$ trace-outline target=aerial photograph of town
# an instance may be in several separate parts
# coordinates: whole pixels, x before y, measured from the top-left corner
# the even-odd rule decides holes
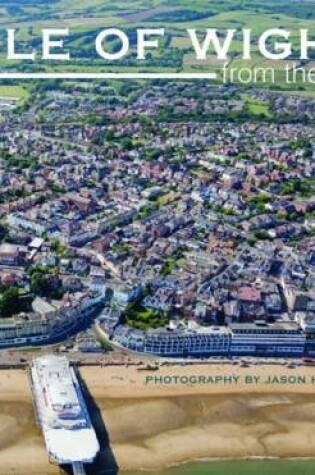
[[[315,0],[115,0],[10,0],[0,1],[0,475],[294,475],[312,475],[315,470]]]

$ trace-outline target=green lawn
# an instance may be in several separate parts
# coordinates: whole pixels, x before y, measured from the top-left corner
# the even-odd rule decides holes
[[[252,98],[249,96],[244,95],[243,97],[242,95],[243,101],[244,99],[249,112],[254,115],[265,115],[266,117],[270,117],[269,105],[267,102],[259,100]]]
[[[144,330],[148,329],[157,328],[164,326],[168,323],[168,319],[166,315],[162,312],[154,310],[144,308],[141,304],[136,302],[132,303],[126,308],[124,318],[127,325],[134,328]]]
[[[28,93],[27,89],[19,85],[0,85],[0,98],[8,98],[16,100],[19,104],[23,103],[28,97]]]

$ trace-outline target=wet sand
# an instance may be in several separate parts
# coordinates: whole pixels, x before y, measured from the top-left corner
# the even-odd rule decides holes
[[[81,374],[100,411],[109,435],[112,450],[120,470],[158,469],[192,460],[207,458],[290,457],[315,457],[315,385],[310,381],[315,374],[315,368],[288,369],[280,366],[243,368],[232,366],[201,366],[167,367],[155,372],[138,371],[134,368],[119,367],[103,368],[87,367],[81,369]],[[26,371],[0,371],[0,475],[46,475],[59,473],[59,469],[48,463],[41,431],[36,425]],[[147,377],[188,376],[228,376],[232,374],[240,378],[236,385],[223,383],[213,384],[148,384]],[[269,385],[264,382],[271,376],[306,376],[306,384],[277,384]],[[247,375],[262,376],[261,383],[253,385],[245,384],[243,378]]]
[[[37,427],[34,415],[27,373],[26,371],[15,370],[13,371],[0,371],[0,471],[1,475],[42,475],[55,474],[59,473],[58,468],[48,463],[44,443],[40,429]]]

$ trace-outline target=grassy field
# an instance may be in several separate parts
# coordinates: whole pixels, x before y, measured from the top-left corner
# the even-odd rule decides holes
[[[252,61],[245,66],[256,67],[276,67],[276,84],[283,89],[287,88],[283,81],[283,69],[288,61],[271,62],[265,61],[258,52],[256,36],[270,28],[285,28],[292,31],[291,39],[295,51],[298,51],[299,41],[298,29],[306,28],[315,39],[315,9],[313,0],[300,1],[297,6],[296,0],[253,0],[249,2],[234,0],[197,0],[139,0],[119,1],[99,0],[53,0],[48,4],[43,0],[24,0],[16,1],[0,0],[0,24],[17,28],[17,38],[27,43],[31,40],[35,42],[40,55],[39,33],[43,27],[71,27],[71,36],[66,42],[66,48],[75,53],[70,63],[57,65],[36,63],[36,67],[52,71],[64,69],[75,72],[81,68],[85,71],[109,70],[134,72],[148,70],[159,72],[168,71],[212,71],[220,69],[221,63],[211,53],[205,62],[196,61],[186,28],[195,28],[199,30],[201,38],[206,28],[224,29],[229,28],[239,29],[250,28],[254,37],[252,41]],[[109,65],[96,59],[94,40],[99,30],[112,26],[124,29],[132,38],[131,56],[124,61]],[[163,26],[167,33],[167,43],[158,51],[153,51],[151,60],[139,64],[135,59],[135,29],[143,26],[158,27]],[[230,65],[237,68],[244,66],[242,59],[242,39],[240,33],[233,42],[229,59]],[[306,95],[315,92],[315,85],[307,84],[303,86]],[[304,67],[314,67],[315,51],[308,63]],[[0,68],[6,66],[2,51],[0,61]],[[23,65],[18,65],[20,70]]]
[[[23,103],[25,99],[26,100],[28,96],[28,92],[27,91],[24,87],[17,85],[12,85],[8,86],[0,85],[0,99],[3,98],[8,98],[16,100],[19,103]]]
[[[270,115],[269,106],[267,102],[260,100],[255,99],[249,96],[244,95],[242,98],[244,100],[249,112],[254,115],[263,115],[267,117],[271,116]]]

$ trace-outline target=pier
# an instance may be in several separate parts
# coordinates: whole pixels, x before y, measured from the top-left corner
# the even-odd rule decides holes
[[[97,456],[100,448],[88,411],[81,388],[74,369],[64,356],[47,355],[33,360],[30,368],[29,379],[31,386],[33,397],[34,410],[37,422],[43,432],[47,451],[50,461],[60,465],[70,465],[74,475],[86,475],[84,464],[91,464]]]
[[[73,462],[72,465],[73,475],[86,475],[86,474],[83,463],[81,462]]]

